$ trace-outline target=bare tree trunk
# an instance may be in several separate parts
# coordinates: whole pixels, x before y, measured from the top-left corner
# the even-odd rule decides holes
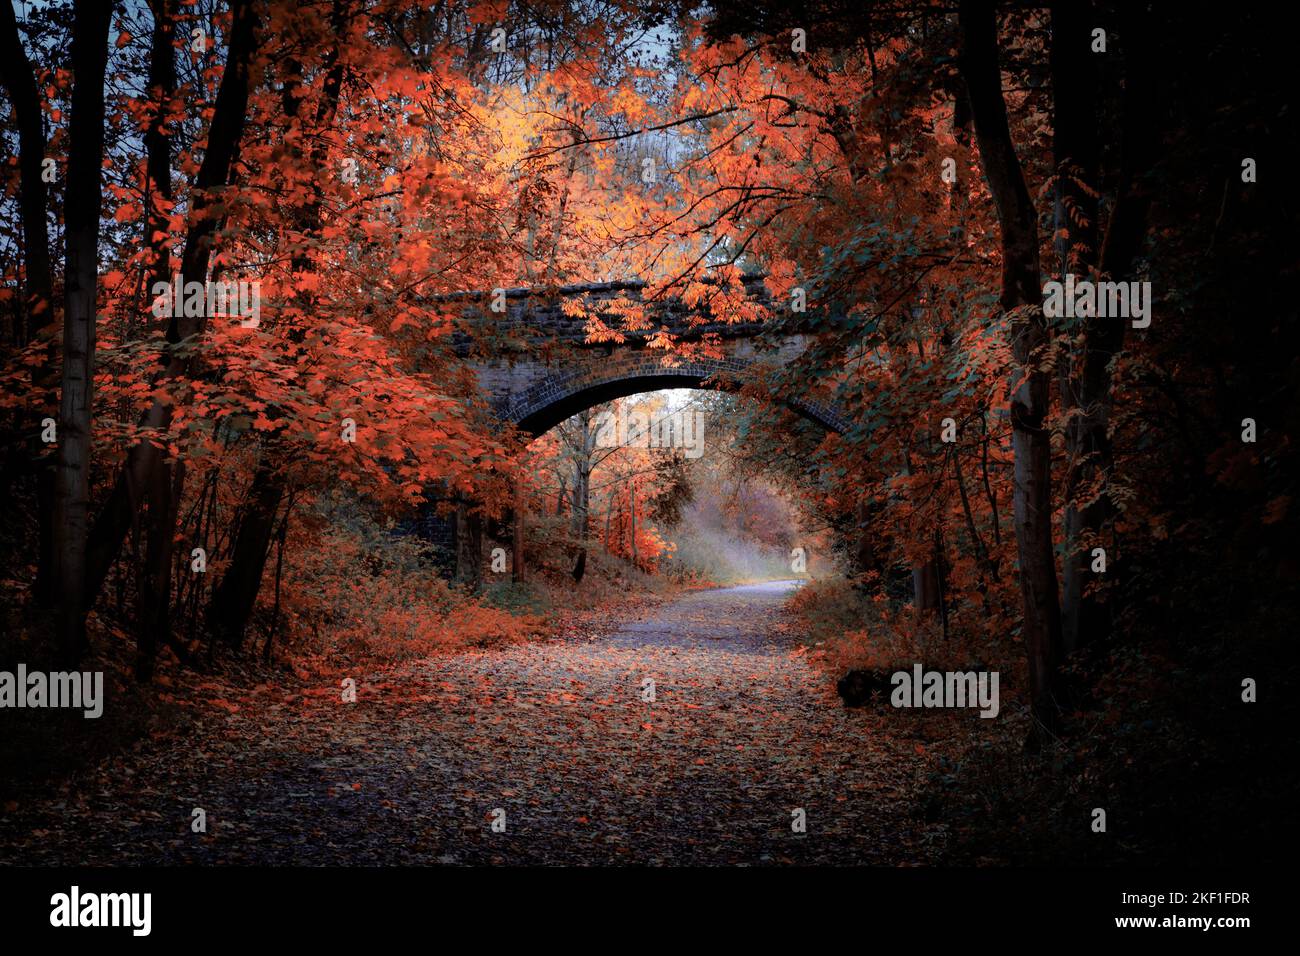
[[[102,163],[104,143],[104,86],[112,5],[106,0],[77,0],[70,54],[74,76],[70,121],[68,174],[65,210],[65,309],[58,465],[55,504],[56,565],[60,606],[60,630],[63,652],[71,662],[79,659],[85,647],[85,574],[96,322],[99,224],[102,201]]]
[[[912,566],[913,604],[914,611],[924,614],[939,608],[939,589],[938,570],[935,553],[932,549],[930,558]],[[910,449],[904,449],[904,474],[909,476],[914,474]]]
[[[998,61],[996,8],[992,0],[962,0],[959,11],[961,34],[960,66],[967,85],[982,165],[999,219],[1002,252],[1001,309],[1011,314],[1013,354],[1018,367],[1011,408],[1015,462],[1014,518],[1018,549],[1032,711],[1040,726],[1050,731],[1057,725],[1058,711],[1055,694],[1061,650],[1061,625],[1052,537],[1051,452],[1047,422],[1051,387],[1047,373],[1037,367],[1049,336],[1042,316],[1037,219],[1009,130]]]
[[[274,580],[274,601],[271,622],[263,649],[263,661],[270,664],[273,641],[276,635],[280,616],[282,571],[288,524],[294,501],[292,493],[286,504],[277,535],[277,557]]]
[[[612,488],[609,494],[607,502],[606,515],[604,534],[604,545],[607,552],[611,552],[611,522],[617,490],[616,488]]]
[[[47,218],[49,207],[46,185],[42,177],[46,145],[42,125],[41,102],[32,67],[21,40],[12,4],[0,4],[0,78],[9,96],[18,129],[20,184],[19,200],[23,239],[25,297],[23,321],[17,339],[22,346],[47,333],[53,321],[53,291]],[[36,405],[31,415],[20,418],[4,473],[4,500],[13,500],[7,488],[17,472],[36,471],[38,535],[37,576],[33,591],[37,606],[52,607],[55,602],[54,545],[55,455],[47,455],[39,436],[41,419],[58,413],[56,340],[51,333],[46,343],[47,363],[32,373],[32,392]]]
[[[145,132],[146,167],[149,184],[146,226],[154,257],[150,290],[157,282],[171,282],[171,267],[169,249],[164,237],[169,227],[170,206],[173,195],[171,160],[171,138],[164,122],[176,88],[174,0],[151,0],[154,22],[151,44],[149,87],[156,111]]]
[[[988,550],[975,522],[960,463],[960,448],[953,446],[954,472],[964,516],[980,573],[978,588],[985,617],[990,617],[992,611],[989,593],[989,583],[998,579],[998,568],[991,559]]]
[[[163,463],[155,473],[155,487],[147,490],[150,502],[147,515],[146,555],[145,568],[138,584],[140,605],[136,671],[137,681],[146,682],[152,679],[157,648],[169,639],[171,628],[171,599],[174,529],[177,517],[176,512],[180,499],[179,490],[184,480],[184,462]]]
[[[942,637],[945,642],[949,639],[949,616],[947,600],[946,562],[942,524],[935,527],[934,536],[934,549],[935,557],[934,561],[936,581],[937,603],[941,624]]]
[[[1092,21],[1087,3],[1057,2],[1052,5],[1050,58],[1054,105],[1055,200],[1054,205],[1055,248],[1061,282],[1067,273],[1091,279],[1097,259],[1098,207],[1096,197],[1099,156],[1099,139],[1093,90],[1096,82],[1095,57],[1090,51]],[[1065,441],[1068,461],[1063,490],[1064,507],[1061,609],[1063,650],[1068,653],[1076,644],[1084,599],[1083,588],[1087,566],[1076,499],[1091,472],[1074,458],[1083,452],[1080,442],[1089,410],[1083,400],[1074,365],[1075,353],[1067,349],[1058,366],[1058,383],[1063,410],[1067,412]],[[1114,319],[1080,319],[1072,326],[1069,319],[1061,319],[1066,337],[1086,343],[1098,322],[1113,323]]]
[[[208,621],[215,635],[236,649],[242,646],[247,623],[253,611],[276,526],[275,520],[284,492],[284,486],[271,465],[263,460],[254,474],[231,554],[230,566],[213,592],[208,608]]]
[[[989,506],[995,545],[1001,546],[1001,534],[1000,521],[996,494],[993,490],[989,472],[989,448],[991,439],[988,428],[987,409],[981,409],[981,467],[982,483]]]
[[[482,582],[482,517],[473,511],[467,503],[462,502],[457,505],[457,527],[456,531],[457,553],[456,579],[458,583],[468,586],[471,591],[477,592],[481,590]]]
[[[589,409],[579,415],[581,430],[579,436],[580,446],[575,457],[575,472],[573,532],[578,542],[578,551],[572,573],[575,583],[580,582],[585,574],[588,544],[590,501],[590,480],[593,467],[593,454],[595,447],[596,430],[593,426],[591,413]]]
[[[936,564],[933,559],[914,566],[912,570],[913,592],[913,608],[919,612],[927,612],[935,610],[939,607],[939,584]]]
[[[636,489],[636,481],[634,477],[630,483],[630,506],[629,510],[630,520],[630,556],[633,567],[637,567],[638,559],[636,533],[636,514],[637,510]]]
[[[4,4],[0,10],[0,80],[9,95],[17,126],[19,140],[20,206],[24,245],[25,319],[20,345],[32,341],[53,319],[52,286],[47,217],[49,210],[46,182],[41,178],[46,145],[42,127],[41,102],[32,67],[21,40],[12,4]]]
[[[183,463],[163,463],[154,473],[151,486],[140,491],[148,498],[145,566],[138,585],[140,604],[137,641],[136,678],[143,682],[151,681],[157,647],[170,636],[171,574],[174,533],[185,472]],[[156,112],[144,134],[148,182],[146,228],[153,255],[152,274],[145,289],[152,289],[157,282],[171,282],[171,258],[165,238],[172,194],[170,139],[165,127],[165,117],[176,86],[173,13],[169,0],[153,0],[154,26],[152,36],[149,86]]]
[[[525,497],[522,491],[522,484],[516,479],[514,499],[512,530],[512,581],[516,584],[521,584],[525,582],[526,570],[524,553],[526,512]]]

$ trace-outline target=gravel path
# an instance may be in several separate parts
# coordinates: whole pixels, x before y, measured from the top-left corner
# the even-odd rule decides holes
[[[357,703],[343,703],[336,685],[299,693],[267,685],[235,701],[236,712],[207,715],[193,741],[151,741],[71,785],[61,799],[8,814],[0,827],[0,862],[310,864],[917,864],[934,859],[939,835],[910,812],[918,771],[914,742],[892,739],[879,716],[842,709],[826,676],[809,666],[796,648],[781,609],[794,581],[690,593],[603,637],[510,646],[413,662],[380,674],[357,674]],[[191,810],[206,810],[207,834],[191,833]],[[806,833],[792,831],[797,809],[806,820]]]

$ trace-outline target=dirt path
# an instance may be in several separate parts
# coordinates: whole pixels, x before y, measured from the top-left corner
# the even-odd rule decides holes
[[[65,801],[9,816],[0,832],[0,859],[6,862],[339,864],[624,863],[654,864],[919,863],[932,859],[938,835],[909,811],[918,767],[912,743],[891,739],[878,716],[843,710],[828,681],[794,652],[780,611],[791,582],[694,592],[594,641],[564,640],[423,660],[380,675],[357,674],[358,702],[342,704],[337,686],[297,695],[271,686],[241,702],[236,713],[209,718],[193,744],[151,742],[70,786]],[[191,833],[191,810],[206,810],[208,833]],[[791,831],[796,808],[806,815],[806,834]],[[505,832],[492,831],[493,811],[504,810]],[[654,702],[645,702],[647,678],[654,681]]]

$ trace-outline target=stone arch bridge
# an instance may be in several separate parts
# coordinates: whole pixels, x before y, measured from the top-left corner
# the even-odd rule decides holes
[[[729,391],[756,380],[762,369],[786,364],[806,349],[810,342],[787,308],[775,307],[760,276],[745,278],[746,293],[773,313],[773,322],[730,322],[712,315],[701,322],[699,310],[674,297],[646,302],[647,330],[627,333],[613,318],[612,305],[619,300],[642,302],[644,283],[632,281],[572,285],[550,290],[513,289],[440,295],[429,301],[461,306],[453,345],[475,374],[483,397],[495,418],[536,437],[593,405],[638,393],[670,388],[708,388]],[[454,521],[446,516],[445,501],[431,501],[415,530],[456,556],[457,576],[476,582],[482,531],[476,518],[461,503]],[[807,395],[772,395],[771,399],[830,431],[844,432],[850,421],[833,403]],[[564,305],[578,299],[624,335],[621,342],[589,342],[586,318],[569,314]],[[710,357],[670,356],[648,344],[650,336],[662,329],[684,342],[711,341]],[[504,299],[504,311],[489,308],[493,298]],[[516,562],[515,577],[522,577],[522,567]]]
[[[772,323],[730,322],[713,317],[699,322],[698,311],[677,298],[656,299],[646,309],[649,328],[643,332],[625,332],[623,342],[588,342],[586,319],[566,313],[565,302],[577,299],[608,319],[606,306],[620,299],[642,302],[643,282],[609,282],[566,286],[546,292],[524,289],[501,290],[505,312],[489,310],[490,293],[462,293],[438,297],[441,302],[463,302],[454,346],[475,371],[482,392],[497,418],[537,436],[574,414],[599,403],[632,394],[666,388],[731,388],[743,383],[757,367],[767,363],[784,364],[807,348],[807,340],[786,310],[777,309]],[[662,328],[681,341],[697,342],[707,337],[718,345],[719,358],[670,359],[647,345],[650,335]],[[835,406],[804,396],[775,396],[771,398],[830,430],[842,433],[848,422]],[[743,280],[750,298],[772,310],[772,303],[760,276]]]

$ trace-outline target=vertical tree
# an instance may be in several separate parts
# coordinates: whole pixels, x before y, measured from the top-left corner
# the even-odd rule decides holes
[[[206,150],[192,188],[186,238],[179,271],[181,282],[206,282],[213,241],[223,214],[220,191],[229,183],[233,164],[246,122],[250,89],[250,67],[256,45],[257,12],[252,0],[234,0],[227,58],[208,133]],[[156,487],[156,472],[163,466],[163,451],[146,437],[133,446],[117,476],[111,492],[91,528],[87,554],[83,607],[93,603],[137,513],[143,489]],[[189,373],[191,356],[179,343],[203,330],[207,316],[172,315],[166,333],[169,350],[158,381],[164,386]],[[143,417],[142,426],[156,432],[167,429],[174,412],[170,400],[157,398]]]
[[[151,41],[149,91],[154,112],[145,131],[147,202],[146,227],[152,258],[151,278],[146,288],[171,281],[171,257],[166,239],[172,198],[171,141],[166,119],[176,87],[174,0],[153,0],[151,7],[154,19]],[[172,492],[184,484],[184,463],[164,461],[155,469],[149,486],[143,491],[149,503],[146,515],[146,556],[138,587],[139,596],[137,678],[145,682],[151,678],[157,646],[170,635],[171,571],[176,513],[180,503]]]
[[[80,656],[84,645],[86,554],[98,276],[98,247],[101,208],[105,110],[104,90],[112,4],[106,0],[78,0],[75,7],[71,54],[74,83],[71,100],[65,222],[65,304],[58,459],[55,504],[55,549],[60,612],[60,629],[63,651],[71,661]]]
[[[1084,319],[1066,399],[1071,417],[1066,428],[1065,529],[1063,639],[1065,652],[1104,638],[1110,627],[1110,610],[1100,596],[1083,588],[1090,544],[1110,544],[1105,535],[1116,514],[1107,486],[1115,462],[1109,432],[1113,402],[1111,362],[1123,347],[1128,322],[1121,317]],[[1099,250],[1084,258],[1102,278],[1122,279],[1129,275],[1146,234],[1150,197],[1145,178],[1153,159],[1156,139],[1155,118],[1151,106],[1150,61],[1154,56],[1148,19],[1140,5],[1125,5],[1121,12],[1124,90],[1121,102],[1120,165],[1117,188]],[[1066,3],[1053,13],[1053,74],[1058,156],[1066,154],[1085,157],[1078,174],[1086,178],[1097,162],[1089,142],[1095,140],[1091,97],[1078,88],[1078,76],[1084,69],[1080,51],[1088,31]],[[1078,225],[1070,225],[1069,247],[1086,250],[1096,243],[1096,228],[1081,234]],[[1096,202],[1090,203],[1084,183],[1075,183],[1073,202],[1082,203],[1085,214],[1096,219]]]
[[[24,312],[19,345],[35,340],[49,329],[53,319],[53,289],[47,217],[49,213],[48,192],[43,174],[46,145],[42,124],[41,102],[34,74],[22,42],[12,4],[0,4],[0,78],[10,98],[18,130],[19,142],[20,204],[23,239]],[[38,402],[38,412],[19,425],[20,431],[30,427],[30,435],[21,436],[16,444],[20,449],[14,459],[25,459],[24,466],[37,468],[39,542],[35,596],[39,605],[50,606],[54,600],[54,469],[43,464],[37,432],[42,416],[40,406],[52,413],[55,408],[57,379],[54,335],[49,336],[48,363],[32,375],[33,394]],[[17,460],[4,463],[6,484],[20,466]]]
[[[327,135],[334,121],[344,78],[344,65],[340,49],[348,20],[344,0],[335,0],[330,25],[332,37],[325,42],[322,60],[323,90],[314,115],[303,116],[302,103],[307,94],[304,63],[297,57],[288,59],[281,99],[290,134],[288,172],[303,182],[306,200],[287,211],[295,227],[292,240],[291,271],[307,275],[317,267],[309,251],[319,239],[325,198],[322,182],[329,143]],[[276,525],[276,515],[286,490],[282,466],[283,451],[272,438],[264,449],[250,487],[243,515],[239,522],[230,567],[213,592],[207,619],[217,634],[235,647],[241,644],[259,592]],[[300,291],[294,305],[304,315],[310,315],[315,303],[311,291]],[[303,151],[297,141],[306,134],[314,141],[311,150]],[[281,411],[273,408],[272,414],[279,418]]]
[[[1027,648],[1032,711],[1040,726],[1051,730],[1056,724],[1055,686],[1061,651],[1061,621],[1052,537],[1051,450],[1047,419],[1050,397],[1050,380],[1042,354],[1049,336],[1042,312],[1037,219],[1009,128],[999,68],[996,5],[992,0],[962,0],[959,11],[961,34],[960,67],[967,87],[982,168],[997,212],[1002,256],[1000,306],[1011,324],[1012,348],[1017,367],[1011,401],[1014,459],[1014,514],[1023,605],[1023,633]]]
[[[570,533],[576,544],[577,552],[573,569],[573,578],[579,582],[585,573],[590,504],[591,475],[595,464],[594,455],[599,424],[594,418],[591,409],[585,409],[571,419],[561,424],[558,428],[565,454],[572,467],[571,510]]]
[[[1070,272],[1081,278],[1091,278],[1097,261],[1098,167],[1101,140],[1094,92],[1097,81],[1095,55],[1091,51],[1093,21],[1088,3],[1059,2],[1052,5],[1050,63],[1053,96],[1054,226],[1053,242],[1060,279]],[[1067,467],[1063,491],[1064,504],[1061,608],[1063,648],[1067,652],[1077,645],[1081,617],[1095,614],[1096,597],[1083,591],[1089,562],[1086,544],[1081,538],[1081,510],[1075,500],[1084,490],[1096,449],[1086,450],[1081,442],[1089,412],[1074,365],[1075,351],[1067,349],[1059,363],[1058,380],[1061,403],[1066,419]],[[1074,320],[1083,328],[1072,327],[1069,320],[1062,320],[1067,341],[1094,339],[1098,322],[1116,323],[1114,319],[1083,319]]]

